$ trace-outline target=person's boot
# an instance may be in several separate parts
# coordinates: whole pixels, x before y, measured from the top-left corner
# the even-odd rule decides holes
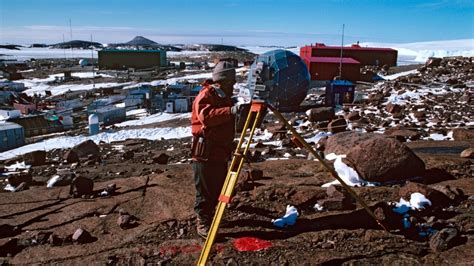
[[[203,238],[206,239],[210,229],[210,223],[207,221],[203,219],[198,217],[197,220],[197,234]]]

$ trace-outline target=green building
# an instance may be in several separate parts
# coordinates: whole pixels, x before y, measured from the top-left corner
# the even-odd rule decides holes
[[[105,49],[98,52],[98,57],[99,69],[106,69],[121,70],[130,68],[141,69],[146,69],[167,66],[166,51],[162,50],[132,50],[110,49]]]

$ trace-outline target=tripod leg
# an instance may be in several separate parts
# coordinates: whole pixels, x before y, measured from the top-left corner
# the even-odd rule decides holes
[[[228,172],[221,192],[214,217],[206,240],[198,261],[198,265],[205,265],[208,259],[209,254],[214,241],[227,204],[230,202],[233,191],[243,164],[243,160],[249,149],[253,135],[259,120],[264,111],[265,107],[263,103],[253,103],[252,105],[240,137],[238,145],[235,152]],[[255,118],[251,128],[249,137],[242,152],[242,145],[244,144],[246,132],[251,122],[252,118]]]
[[[278,110],[269,106],[269,107],[277,118],[283,123],[284,123],[287,129],[291,131],[292,135],[316,158],[331,174],[336,180],[338,180],[345,190],[363,207],[372,218],[374,218],[377,223],[386,231],[388,231],[381,223],[376,217],[375,215],[362,198],[359,197],[352,188],[348,186],[338,175],[336,171],[323,160],[314,149],[312,146],[307,143],[304,139],[296,130],[283,116]]]

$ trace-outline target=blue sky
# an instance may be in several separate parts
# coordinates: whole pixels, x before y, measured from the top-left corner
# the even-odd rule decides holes
[[[342,24],[345,24],[345,42],[371,42],[400,43],[474,38],[474,1],[454,0],[449,1],[443,0],[422,1],[410,0],[327,0],[323,1],[277,0],[159,0],[152,1],[138,0],[109,1],[102,0],[0,0],[0,43],[54,43],[71,40],[69,24],[71,19],[73,39],[92,40],[104,43],[127,41],[137,35],[142,35],[160,43],[221,43],[237,45],[299,45],[317,42],[332,44],[340,43]]]

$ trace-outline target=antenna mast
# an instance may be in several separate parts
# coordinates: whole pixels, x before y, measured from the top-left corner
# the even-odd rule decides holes
[[[344,37],[344,32],[345,24],[343,24],[342,27],[342,38],[341,42],[340,57],[339,74],[339,78],[342,79],[342,69],[343,53]]]
[[[72,32],[72,26],[71,19],[69,18],[70,34],[71,44],[70,42],[71,48],[71,57],[73,57],[73,50],[72,39],[73,41],[72,37],[73,39]]]
[[[63,45],[63,47],[64,57],[65,61],[67,57],[66,56],[66,49],[64,47]],[[65,41],[65,38],[64,33],[62,34],[63,44],[64,46]]]
[[[90,35],[91,39],[91,61],[92,71],[93,87],[95,90],[95,76],[94,69],[95,71],[94,66],[94,47],[92,41],[93,43],[92,34]]]

